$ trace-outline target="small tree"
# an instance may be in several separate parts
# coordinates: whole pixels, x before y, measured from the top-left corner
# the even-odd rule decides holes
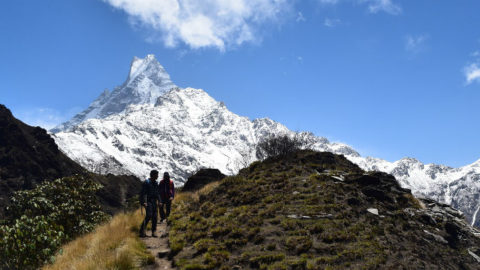
[[[307,141],[297,132],[294,136],[290,136],[286,134],[278,135],[271,135],[265,138],[258,143],[256,147],[256,157],[262,160],[266,158],[278,156],[285,156],[293,152],[298,150],[303,149],[308,145]]]
[[[237,171],[248,166],[251,162],[252,161],[251,154],[251,153],[247,147],[245,147],[238,151],[240,158],[235,160],[234,163],[234,167]]]

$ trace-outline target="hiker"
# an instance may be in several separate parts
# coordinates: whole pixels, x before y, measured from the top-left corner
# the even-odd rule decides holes
[[[159,172],[156,170],[152,170],[150,173],[150,178],[143,183],[140,195],[140,201],[141,207],[146,207],[146,215],[140,229],[140,237],[146,237],[145,230],[148,223],[151,219],[152,224],[151,228],[152,232],[152,237],[157,237],[155,233],[157,225],[157,205],[160,200],[158,185],[157,181]],[[145,195],[146,197],[146,202],[145,199]]]
[[[160,205],[160,214],[161,218],[160,222],[162,222],[170,215],[171,203],[174,198],[175,189],[174,188],[174,184],[172,180],[171,180],[168,172],[165,172],[164,175],[163,179],[160,181],[159,186],[160,200],[161,198]],[[164,208],[166,208],[166,213],[164,212]]]

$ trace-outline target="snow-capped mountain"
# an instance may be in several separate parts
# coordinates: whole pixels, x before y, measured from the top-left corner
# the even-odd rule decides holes
[[[224,104],[213,99],[204,90],[189,88],[184,89],[174,88],[159,98],[155,104],[143,104],[131,105],[123,112],[101,119],[89,119],[72,128],[69,132],[54,133],[55,140],[63,151],[89,169],[101,173],[121,173],[130,172],[139,176],[145,176],[153,168],[171,172],[178,184],[184,182],[189,175],[202,167],[215,167],[227,174],[234,174],[241,168],[255,160],[255,146],[259,139],[272,134],[291,133],[285,126],[266,118],[252,120],[237,115],[228,110]],[[331,144],[325,139],[304,133],[311,142],[324,151],[345,152],[348,146],[340,144]]]
[[[358,165],[363,169],[369,171],[381,171],[393,174],[403,187],[411,189],[416,196],[430,198],[440,202],[448,204],[462,211],[472,225],[480,227],[480,160],[468,165],[458,168],[452,168],[447,166],[435,164],[425,164],[413,158],[404,158],[394,162],[390,162],[377,158],[345,155],[347,158]]]
[[[111,93],[104,93],[83,112],[53,131],[56,142],[65,153],[88,169],[100,173],[131,173],[144,178],[152,168],[170,172],[176,182],[181,185],[190,174],[203,167],[212,167],[220,169],[224,174],[233,174],[250,162],[255,161],[255,145],[263,138],[272,134],[295,134],[283,125],[267,118],[251,120],[237,115],[227,109],[223,103],[215,100],[202,90],[191,88],[180,89],[171,82],[168,75],[152,54],[143,59],[134,58],[127,81]],[[424,164],[412,158],[405,158],[395,162],[390,162],[377,158],[363,157],[347,144],[329,142],[326,138],[314,136],[310,133],[301,133],[314,149],[342,154],[365,170],[378,170],[393,174],[403,187],[410,188],[418,196],[428,197],[449,204],[463,211],[470,223],[480,226],[480,161],[460,168],[451,168],[446,166],[433,164]]]
[[[58,126],[51,130],[53,132],[65,131],[82,122],[88,119],[97,118],[104,118],[110,115],[122,112],[128,106],[134,104],[154,104],[159,96],[172,88],[176,87],[170,79],[170,76],[155,58],[154,55],[148,55],[143,59],[135,57],[132,62],[129,74],[127,79],[121,86],[117,87],[111,92],[105,90],[96,100],[92,102],[88,108],[75,116],[70,120]]]

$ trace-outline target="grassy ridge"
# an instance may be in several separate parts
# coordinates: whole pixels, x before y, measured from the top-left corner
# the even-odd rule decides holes
[[[287,157],[268,159],[262,162],[255,162],[235,176],[208,185],[195,193],[178,194],[169,220],[170,226],[169,240],[174,262],[180,269],[386,269],[478,269],[474,259],[468,253],[468,248],[479,244],[479,240],[469,236],[443,215],[425,210],[408,190],[402,189],[393,177],[382,173],[366,173],[343,157],[329,153],[321,153],[309,151],[301,151]],[[435,213],[435,222],[427,218],[430,213]],[[379,215],[368,212],[372,208],[378,211]]]
[[[341,268],[361,264],[367,267],[381,263],[386,256],[380,244],[374,239],[377,232],[367,223],[351,222],[344,204],[344,190],[326,175],[311,174],[316,171],[348,171],[352,173],[363,173],[358,167],[335,155],[317,156],[322,160],[316,160],[306,152],[304,161],[299,164],[287,162],[258,162],[243,170],[240,174],[209,185],[195,193],[183,194],[177,198],[174,210],[170,220],[170,243],[175,263],[182,269],[229,269],[236,266],[246,269],[321,269],[336,266]],[[302,219],[302,215],[309,218]]]
[[[145,246],[141,240],[137,237],[139,225],[142,221],[142,217],[139,210],[133,213],[121,214],[114,216],[112,220],[106,224],[100,226],[94,231],[78,238],[62,247],[60,254],[56,258],[55,263],[42,268],[46,270],[81,269],[138,269],[145,265],[150,264],[154,262],[154,257],[147,251]]]

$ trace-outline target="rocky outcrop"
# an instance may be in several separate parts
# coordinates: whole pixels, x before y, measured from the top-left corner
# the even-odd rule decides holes
[[[198,172],[188,178],[181,190],[185,192],[190,192],[198,190],[210,183],[213,182],[223,179],[226,176],[217,169],[200,169]]]

